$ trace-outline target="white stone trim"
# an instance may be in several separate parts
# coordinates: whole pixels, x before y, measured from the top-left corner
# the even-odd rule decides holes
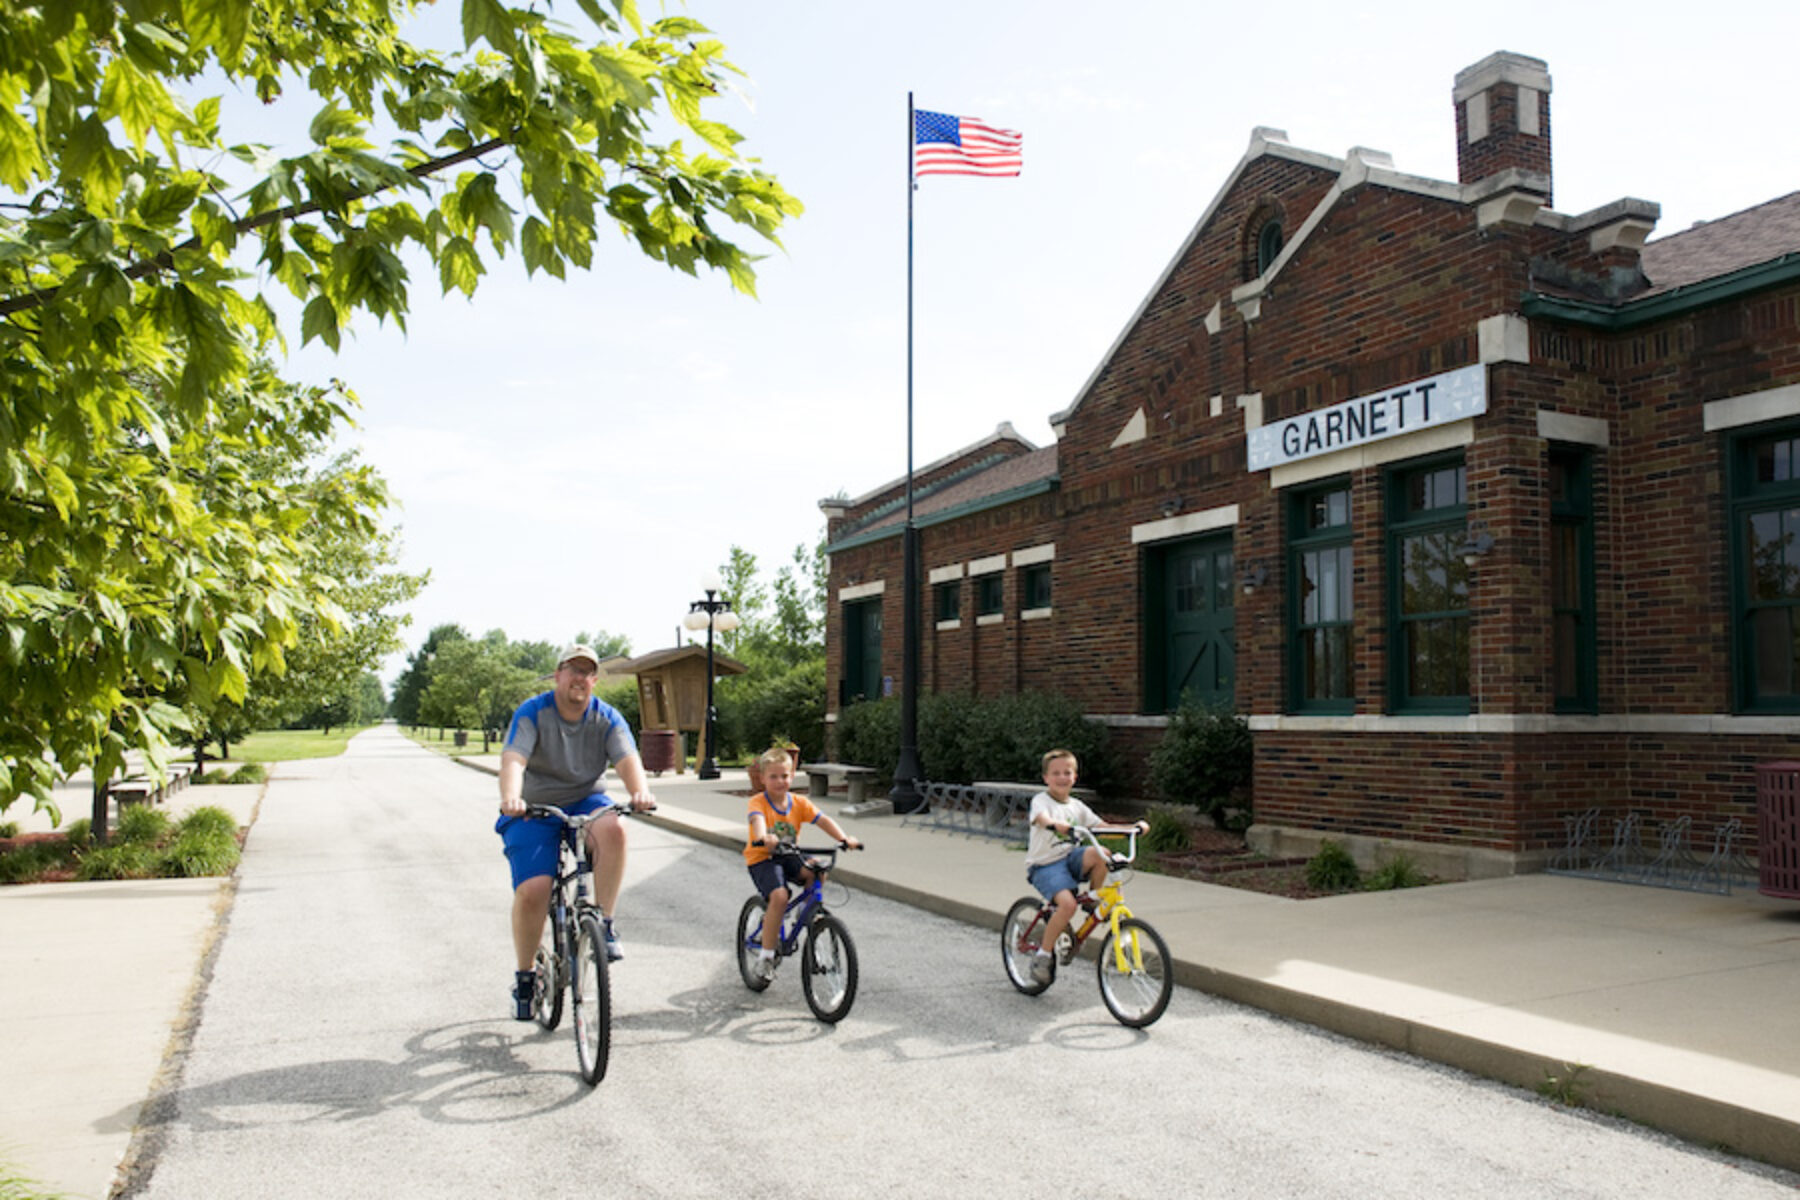
[[[1788,385],[1709,402],[1703,407],[1703,426],[1706,433],[1734,428],[1800,415],[1800,385]]]
[[[1002,612],[978,616],[976,619],[977,626],[989,626],[1003,623],[1006,615]]]
[[[1609,446],[1609,423],[1603,419],[1568,414],[1541,408],[1536,414],[1538,436],[1545,440],[1601,447]]]
[[[877,580],[867,583],[845,587],[839,590],[838,597],[839,602],[861,599],[883,594],[885,590],[885,580]]]
[[[928,583],[936,584],[958,580],[964,577],[967,565],[962,562],[930,569],[928,573]]]
[[[1235,527],[1239,519],[1239,509],[1235,503],[1208,510],[1184,514],[1132,526],[1130,531],[1133,544],[1140,544]]]
[[[962,622],[960,618],[945,620],[936,622],[934,627],[936,631],[944,631],[960,629]]]
[[[1535,136],[1540,134],[1539,111],[1539,93],[1538,89],[1522,84],[1516,86],[1516,103],[1518,111],[1519,131],[1523,134]]]
[[[1247,719],[1251,731],[1372,733],[1395,734],[1417,733],[1483,735],[1590,734],[1721,735],[1793,737],[1800,734],[1800,716],[1752,717],[1717,714],[1666,715],[1644,714],[1575,715],[1494,713],[1457,716],[1352,715],[1345,716],[1253,715]]]
[[[1209,335],[1217,336],[1222,328],[1222,301],[1215,301],[1214,305],[1205,316],[1203,324]]]
[[[1145,440],[1147,436],[1147,419],[1144,409],[1140,406],[1128,420],[1113,440],[1109,448],[1114,449]]]
[[[1007,565],[1007,555],[1003,553],[974,560],[968,564],[968,573],[971,577],[979,575],[990,574],[1004,570]]]
[[[1023,610],[1019,613],[1021,621],[1029,621],[1049,618],[1053,613],[1053,607],[1043,607]]]
[[[1055,542],[1048,542],[1024,549],[1013,551],[1012,562],[1017,568],[1055,560]]]
[[[1477,327],[1480,363],[1487,364],[1504,362],[1530,364],[1529,321],[1519,314],[1501,313],[1480,320]]]
[[[1488,134],[1488,92],[1484,89],[1474,95],[1469,96],[1465,102],[1466,116],[1466,140],[1469,145],[1485,138]]]

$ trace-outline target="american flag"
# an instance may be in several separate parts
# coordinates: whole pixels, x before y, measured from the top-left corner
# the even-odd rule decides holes
[[[999,177],[1020,175],[1022,163],[1022,134],[993,127],[977,119],[915,109],[914,116],[914,175],[952,174]]]

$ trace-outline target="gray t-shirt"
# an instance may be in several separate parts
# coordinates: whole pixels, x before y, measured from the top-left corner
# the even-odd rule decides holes
[[[637,754],[636,744],[625,718],[614,708],[592,697],[578,722],[565,721],[557,709],[554,692],[545,692],[526,701],[515,711],[503,750],[519,753],[527,759],[521,796],[525,802],[563,806],[604,791],[602,777],[609,766]]]

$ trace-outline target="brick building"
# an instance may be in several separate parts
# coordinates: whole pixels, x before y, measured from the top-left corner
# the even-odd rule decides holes
[[[1386,155],[1359,148],[1340,158],[1295,147],[1263,128],[1072,404],[1052,417],[1055,445],[1034,448],[1009,427],[914,474],[923,571],[921,688],[1001,694],[1043,677],[1054,660],[1067,690],[1142,760],[1183,692],[1235,705],[1254,729],[1257,842],[1300,852],[1331,835],[1370,858],[1378,844],[1405,848],[1433,870],[1478,876],[1538,867],[1564,840],[1566,815],[1592,806],[1641,812],[1649,828],[1687,814],[1703,837],[1733,817],[1755,830],[1754,763],[1800,756],[1800,193],[1653,241],[1657,205],[1628,198],[1573,216],[1553,208],[1549,73],[1541,60],[1500,52],[1458,74],[1453,91],[1459,178],[1453,183],[1398,173]],[[859,498],[828,500],[830,711],[900,678],[902,479]]]

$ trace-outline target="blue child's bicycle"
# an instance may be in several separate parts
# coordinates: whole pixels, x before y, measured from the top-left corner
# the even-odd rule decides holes
[[[802,966],[802,987],[807,1004],[817,1019],[831,1025],[847,1015],[856,996],[858,968],[855,946],[843,922],[824,907],[823,884],[841,848],[806,848],[783,842],[775,850],[777,856],[798,853],[804,857],[813,875],[812,881],[791,898],[785,912],[776,955],[777,962],[799,953]],[[761,895],[753,895],[743,904],[737,924],[737,962],[743,981],[751,991],[762,992],[772,980],[757,971],[766,901]]]

